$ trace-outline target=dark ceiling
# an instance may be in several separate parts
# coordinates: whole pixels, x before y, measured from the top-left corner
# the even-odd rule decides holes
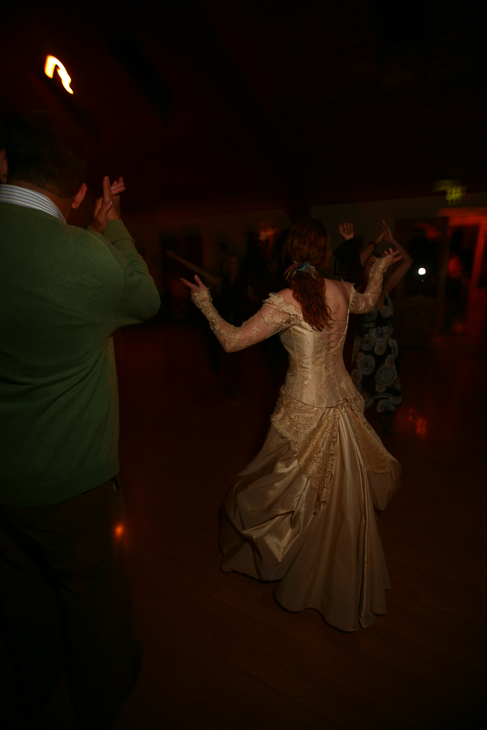
[[[124,204],[132,210],[205,206],[210,210],[283,208],[294,218],[314,204],[428,195],[437,179],[456,179],[473,191],[486,191],[486,141],[487,104],[485,23],[480,4],[383,0],[353,1],[180,0],[153,5],[82,2],[73,10],[50,2],[44,10],[21,4],[3,22],[0,114],[48,107],[81,132],[90,154],[90,181],[96,182],[102,174],[124,175],[129,187]],[[48,53],[60,59],[72,78],[73,96],[64,91],[59,76],[49,80],[42,71]]]

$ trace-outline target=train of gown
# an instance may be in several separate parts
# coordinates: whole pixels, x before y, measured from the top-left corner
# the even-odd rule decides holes
[[[344,631],[370,626],[376,615],[386,613],[385,592],[390,583],[376,522],[376,513],[384,509],[399,486],[400,468],[363,416],[356,399],[346,400],[330,408],[318,409],[317,417],[310,419],[310,407],[299,403],[290,404],[298,409],[298,418],[289,419],[290,399],[283,393],[279,401],[263,448],[239,475],[225,502],[225,514],[220,535],[220,544],[224,557],[221,568],[225,571],[237,571],[264,581],[279,581],[275,591],[276,600],[284,608],[295,612],[310,608],[317,609],[328,623]],[[306,414],[310,423],[300,441],[289,430],[289,423],[304,422]]]

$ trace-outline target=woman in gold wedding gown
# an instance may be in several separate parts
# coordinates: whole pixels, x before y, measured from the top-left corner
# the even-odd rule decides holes
[[[342,353],[350,312],[363,314],[373,308],[379,296],[385,269],[401,257],[397,252],[387,253],[374,264],[365,293],[360,294],[348,283],[324,279],[318,271],[325,266],[331,253],[329,234],[319,221],[308,219],[298,223],[291,229],[285,249],[295,263],[289,270],[290,287],[270,296],[259,311],[239,328],[225,322],[212,305],[209,291],[196,276],[197,285],[184,280],[192,292],[192,299],[208,319],[213,331],[227,352],[240,350],[278,333],[289,355],[289,370],[276,405],[263,448],[240,474],[225,501],[225,513],[220,536],[224,571],[237,571],[263,581],[279,581],[274,596],[282,607],[295,612],[310,608],[318,610],[329,624],[347,632],[371,625],[376,615],[386,613],[385,590],[390,584],[374,513],[383,511],[399,486],[400,467],[363,416],[364,404],[345,368]],[[317,329],[315,322],[326,323]]]

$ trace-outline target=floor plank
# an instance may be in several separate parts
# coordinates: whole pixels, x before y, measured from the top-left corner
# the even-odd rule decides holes
[[[218,510],[236,475],[261,445],[278,389],[258,348],[245,362],[242,402],[229,404],[205,358],[204,339],[195,324],[174,321],[124,329],[116,341],[120,389],[122,484],[129,512],[125,540],[127,567],[132,587],[135,631],[146,649],[140,682],[122,710],[114,727],[119,730],[183,730],[190,728],[274,730],[361,729],[367,730],[477,728],[478,711],[484,710],[487,593],[485,540],[487,455],[484,420],[487,409],[486,353],[478,350],[404,350],[400,356],[405,402],[397,416],[395,435],[383,437],[387,447],[403,465],[402,488],[378,522],[393,586],[387,596],[388,612],[368,629],[346,634],[328,626],[314,610],[293,614],[280,608],[273,598],[273,585],[219,571]],[[61,686],[37,727],[75,729],[65,687]]]

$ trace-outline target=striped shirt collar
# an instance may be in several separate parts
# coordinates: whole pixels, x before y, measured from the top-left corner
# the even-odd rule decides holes
[[[0,184],[0,202],[3,202],[34,209],[44,212],[59,219],[61,222],[66,223],[66,220],[60,210],[50,198],[43,194],[32,190],[15,185]]]

